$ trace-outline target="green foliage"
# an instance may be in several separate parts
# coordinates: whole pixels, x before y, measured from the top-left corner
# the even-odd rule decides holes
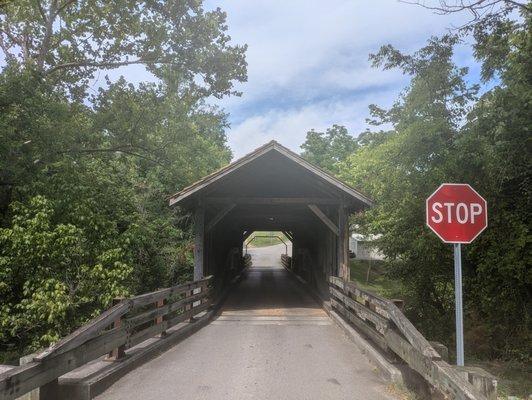
[[[401,298],[404,294],[401,284],[398,280],[390,279],[387,273],[385,261],[379,260],[367,260],[351,259],[350,264],[351,280],[356,281],[358,286],[362,288],[367,289],[382,296],[389,298]]]
[[[41,196],[30,198],[28,206],[18,203],[12,203],[12,227],[0,229],[0,295],[3,300],[0,310],[0,342],[15,337],[30,344],[30,348],[35,349],[59,338],[60,334],[75,327],[96,311],[108,305],[113,297],[127,294],[127,281],[133,267],[123,262],[123,246],[116,240],[110,240],[96,248],[91,246],[92,242],[82,229],[70,223],[58,223],[52,202]]]
[[[8,61],[36,71],[39,75],[61,87],[68,89],[76,97],[83,97],[90,81],[97,70],[108,70],[125,65],[142,64],[157,77],[174,80],[181,94],[192,94],[199,97],[216,96],[238,93],[233,89],[233,82],[246,80],[245,46],[232,46],[227,34],[226,15],[222,10],[204,11],[201,0],[181,1],[148,0],[142,1],[130,0],[108,1],[104,0],[64,1],[55,0],[51,1],[18,0],[3,2],[0,17],[0,47]]]
[[[226,145],[226,114],[204,102],[207,97],[233,93],[232,82],[245,79],[244,47],[229,45],[223,11],[203,12],[200,2],[123,1],[112,5],[100,1],[68,2],[57,13],[51,42],[40,68],[38,59],[46,40],[44,22],[39,15],[38,4],[54,8],[61,2],[11,2],[2,9],[0,25],[16,31],[27,25],[29,52],[12,54],[4,49],[8,62],[0,74],[0,356],[15,357],[53,342],[107,307],[115,296],[144,292],[192,279],[191,221],[189,216],[167,206],[168,196],[229,162],[232,154]],[[112,67],[127,55],[165,57],[165,62],[148,63],[151,71],[161,78],[160,82],[131,85],[124,78],[111,82],[81,103],[87,81],[97,69]],[[96,35],[87,45],[83,40],[90,33]],[[87,58],[96,62],[85,65]]]
[[[301,147],[303,149],[302,156],[309,161],[332,173],[338,173],[338,163],[346,158],[349,154],[353,153],[357,146],[357,142],[355,138],[349,134],[344,126],[334,125],[325,132],[318,132],[314,130],[307,132],[306,140]]]
[[[530,184],[530,131],[532,127],[532,64],[530,20],[526,18],[522,24],[503,20],[489,22],[476,28],[476,54],[483,63],[484,79],[499,75],[500,83],[477,99],[478,86],[466,84],[465,76],[467,70],[455,66],[452,59],[453,50],[458,38],[451,36],[430,40],[426,46],[412,55],[405,55],[391,46],[385,46],[376,54],[370,57],[375,66],[400,69],[412,77],[410,85],[389,111],[371,105],[372,124],[392,124],[389,132],[365,132],[358,140],[359,148],[339,166],[341,176],[376,199],[375,207],[354,220],[362,233],[383,234],[378,245],[387,257],[386,272],[389,278],[400,280],[403,294],[408,300],[407,311],[418,327],[430,337],[453,346],[454,292],[451,248],[440,241],[424,224],[425,200],[442,182],[468,182],[488,200],[490,227],[472,244],[463,249],[466,345],[468,353],[484,357],[503,357],[526,360],[529,356],[531,261],[529,224],[531,207]]]

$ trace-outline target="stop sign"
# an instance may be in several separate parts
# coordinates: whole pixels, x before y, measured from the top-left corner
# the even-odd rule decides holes
[[[487,226],[487,203],[469,184],[454,184],[444,183],[426,200],[426,222],[430,229],[436,233],[445,243],[462,243],[467,244],[472,242]]]

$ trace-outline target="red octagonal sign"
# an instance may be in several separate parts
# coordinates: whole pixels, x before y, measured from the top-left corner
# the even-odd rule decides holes
[[[487,226],[487,201],[482,197],[468,184],[454,184],[444,183],[426,200],[426,223],[445,243],[462,243],[467,244],[472,242]]]

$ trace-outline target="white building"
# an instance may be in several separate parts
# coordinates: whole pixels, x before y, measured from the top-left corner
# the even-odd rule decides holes
[[[354,253],[356,259],[365,260],[383,260],[384,256],[380,250],[371,243],[383,235],[369,235],[365,236],[357,233],[351,233],[349,240],[349,250]]]

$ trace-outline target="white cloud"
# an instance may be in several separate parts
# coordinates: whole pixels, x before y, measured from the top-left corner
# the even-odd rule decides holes
[[[233,128],[229,136],[229,144],[235,153],[235,157],[239,157],[249,152],[268,141],[274,139],[297,152],[304,141],[308,131],[312,129],[322,131],[334,124],[344,125],[353,133],[357,134],[364,130],[368,104],[375,102],[389,106],[388,100],[394,96],[388,92],[382,92],[377,95],[371,94],[354,99],[342,100],[334,102],[321,102],[307,105],[300,108],[282,109],[272,109],[262,114],[253,115],[247,118]]]
[[[397,71],[381,71],[370,67],[367,54],[377,51],[381,45],[390,43],[407,52],[420,48],[431,35],[443,34],[451,23],[458,25],[468,16],[441,17],[426,9],[391,0],[364,1],[360,0],[263,0],[259,1],[239,0],[207,1],[206,8],[220,7],[228,13],[229,33],[235,43],[246,43],[250,46],[247,55],[249,82],[238,86],[245,94],[240,98],[227,98],[217,103],[231,113],[232,128],[228,132],[229,143],[237,157],[274,138],[298,151],[308,129],[324,129],[334,123],[343,124],[349,127],[354,134],[364,130],[368,104],[391,104],[408,80]]]

